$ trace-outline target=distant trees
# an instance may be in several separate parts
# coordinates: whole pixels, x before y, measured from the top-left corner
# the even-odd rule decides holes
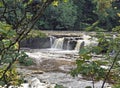
[[[37,24],[40,29],[46,29],[57,30],[55,29],[59,30],[63,29],[68,30],[74,29],[74,25],[76,21],[78,13],[77,15],[77,5],[76,7],[73,3],[73,1],[68,1],[70,2],[62,2],[56,6],[50,5],[46,10],[44,14],[40,20],[38,22],[38,24]]]
[[[38,22],[36,25],[39,29],[43,29],[58,30],[56,29],[60,30],[64,29],[71,30],[80,30],[97,31],[103,31],[103,30],[107,31],[111,31],[114,27],[119,25],[119,12],[120,14],[119,0],[113,0],[115,1],[107,0],[73,0],[75,1],[69,0],[69,2],[65,3],[61,3],[57,6],[52,6],[52,5],[47,8],[44,15],[42,17]]]
[[[91,25],[91,24],[97,20],[97,15],[93,12],[95,8],[95,6],[92,2],[91,0],[75,0],[74,3],[78,8],[77,9],[77,13],[78,13],[76,22],[75,23],[75,27],[73,27],[77,30],[83,30],[87,27]]]
[[[115,24],[113,24],[113,20],[114,22],[117,21],[117,15],[115,10],[115,6],[113,6],[114,1],[108,0],[94,0],[95,5],[96,3],[96,8],[95,13],[96,13],[98,17],[98,22],[99,20],[98,25],[98,27],[102,28],[107,31],[110,31],[114,26],[115,28]],[[117,23],[116,24],[117,26]]]
[[[38,20],[38,24],[35,26],[37,26],[41,29],[66,29],[70,30],[75,28],[75,30],[79,29],[84,28],[84,29],[89,28],[93,30],[98,27],[98,28],[102,28],[105,30],[111,30],[115,26],[115,30],[119,30],[120,26],[119,27],[120,17],[120,8],[119,4],[120,4],[119,0],[118,0],[111,2],[111,0],[96,0],[94,3],[93,0],[82,0],[70,1],[66,3],[61,2],[61,0],[0,0],[0,85],[7,85],[7,87],[12,84],[14,85],[18,85],[21,81],[15,68],[15,65],[19,59],[27,58],[25,57],[27,56],[23,54],[25,53],[19,52],[19,43],[22,39],[26,37],[29,32],[33,29]],[[51,4],[52,2],[54,6],[50,6],[48,9],[47,7]],[[47,8],[46,12],[42,17],[42,15],[46,8]],[[68,0],[62,0],[65,2]],[[117,47],[116,51],[119,48]]]

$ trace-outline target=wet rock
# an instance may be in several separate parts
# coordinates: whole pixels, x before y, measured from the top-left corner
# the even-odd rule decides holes
[[[80,37],[76,37],[75,40],[82,40],[84,39]]]
[[[29,83],[24,83],[19,86],[11,86],[8,88],[55,88],[56,84],[45,83],[41,82],[38,78],[34,77],[36,78],[29,79],[28,82]],[[5,87],[0,87],[0,88],[4,88]]]
[[[23,47],[27,48],[36,49],[49,48],[51,47],[50,40],[50,38],[48,37],[43,38],[38,37],[32,38],[31,38],[23,40],[20,44],[21,49]]]
[[[45,71],[54,71],[58,69],[58,65],[56,61],[57,60],[44,60],[39,64],[39,68]]]
[[[75,67],[75,61],[62,60],[50,59],[46,59],[46,60],[41,61],[43,62],[39,62],[39,64],[33,66],[25,67],[30,70],[35,70],[30,73],[31,74],[41,74],[45,72],[49,72],[47,71],[51,72],[52,71],[56,71],[69,72],[67,71],[73,68],[74,65]],[[62,69],[65,65],[65,69],[68,69],[66,70],[61,69],[62,66]],[[67,68],[67,67],[68,67],[69,68]]]
[[[45,60],[41,62],[39,68],[40,66],[40,70],[41,69],[44,71],[59,71],[62,70],[58,67],[65,65],[67,66],[67,64],[69,68],[71,66],[76,63],[74,62],[63,60],[54,60],[48,59],[50,60]],[[66,70],[66,72],[67,72],[67,71]]]
[[[32,74],[43,74],[45,72],[41,70],[35,70],[37,71],[32,71],[31,75]]]
[[[69,39],[68,38],[64,38],[63,47],[64,50],[67,50],[67,47]]]
[[[30,88],[47,88],[47,85],[44,83],[42,83],[38,80],[40,79],[34,78],[30,80],[29,83]]]
[[[69,42],[69,50],[74,50],[75,47],[77,43],[77,41],[73,40]]]
[[[74,65],[61,65],[63,66],[59,66],[59,69],[63,72],[69,72],[76,68],[76,66]]]

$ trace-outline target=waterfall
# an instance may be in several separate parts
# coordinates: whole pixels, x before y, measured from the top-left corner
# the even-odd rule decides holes
[[[75,47],[75,50],[79,51],[81,47],[84,47],[84,40],[77,40],[77,43]]]
[[[52,46],[56,38],[57,37],[51,36],[50,37],[50,46],[52,49]]]
[[[71,49],[70,48],[70,41],[67,41],[67,50]]]
[[[92,39],[92,37],[88,35],[84,35],[81,37],[85,40],[89,40],[91,37]]]
[[[59,38],[55,40],[52,46],[52,48],[59,49],[63,49],[64,38]]]
[[[89,46],[93,46],[97,45],[98,41],[97,43],[97,39],[92,39],[91,36],[85,35],[84,34],[82,39],[74,37],[69,37],[71,38],[67,37],[58,38],[51,36],[50,39],[51,48],[56,49],[72,50],[74,50],[78,51],[82,48],[80,47]]]

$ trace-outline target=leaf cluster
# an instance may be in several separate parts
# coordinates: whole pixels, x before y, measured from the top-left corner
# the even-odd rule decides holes
[[[20,56],[18,60],[19,63],[26,66],[29,66],[34,64],[32,59],[27,56],[29,55],[26,55],[23,51],[22,53],[21,51]]]
[[[116,37],[110,34],[106,33],[100,33],[95,37],[98,37],[99,42],[98,46],[92,47],[84,47],[79,51],[79,55],[80,55],[78,59],[76,61],[76,65],[77,65],[76,69],[72,70],[71,72],[72,76],[77,76],[78,74],[82,74],[85,78],[86,76],[88,80],[89,79],[93,81],[98,80],[96,81],[101,80],[103,80],[104,81],[102,87],[100,88],[103,88],[104,84],[106,81],[111,83],[115,83],[118,84],[119,82],[120,75],[119,77],[120,69],[119,70],[120,65],[119,63],[120,59],[120,49],[119,51],[120,47],[119,44],[120,40],[119,35],[120,34],[116,35]],[[102,58],[100,59],[102,60],[96,59],[100,57],[94,57],[95,56],[100,56],[98,55],[103,55],[99,58]],[[104,66],[107,66],[107,68],[102,67]]]
[[[82,74],[84,76],[88,76],[86,77],[90,79],[94,77],[94,80],[99,80],[103,78],[106,71],[106,70],[100,67],[102,64],[105,64],[105,62],[91,60],[92,58],[91,52],[88,48],[85,48],[81,49],[79,53],[80,57],[80,58],[76,60],[77,68],[75,69],[71,72],[72,76],[77,76],[78,74]]]
[[[16,67],[13,67],[14,63],[15,65],[19,62],[26,65],[30,65],[33,63],[31,59],[28,59],[28,56],[24,54],[26,53],[20,52],[20,49],[19,44],[22,39],[24,39],[33,28],[38,19],[40,18],[43,13],[43,12],[49,4],[51,4],[54,0],[18,0],[0,0],[0,36],[0,83],[6,84],[7,86],[7,88],[11,85],[19,85],[17,84],[21,83],[20,78],[17,72]],[[41,35],[42,35],[42,33],[38,34]]]
[[[14,64],[6,73],[5,76],[5,80],[3,79],[0,80],[0,84],[1,86],[8,85],[19,85],[24,82],[23,81],[23,80],[19,73],[17,72],[16,67]],[[6,70],[7,65],[3,65],[5,66],[0,67],[0,79],[1,77],[4,73],[5,68]],[[6,83],[7,83],[7,84],[6,85]]]

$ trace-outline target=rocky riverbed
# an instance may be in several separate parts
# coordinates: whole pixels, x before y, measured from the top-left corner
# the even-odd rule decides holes
[[[78,52],[73,50],[74,51],[70,50],[72,51],[66,50],[58,50],[44,49],[40,50],[39,49],[35,50],[29,50],[29,53],[27,50],[26,54],[30,57],[34,59],[33,60],[36,64],[32,66],[26,67],[21,67],[17,70],[22,73],[23,73],[24,77],[25,75],[25,80],[29,81],[35,78],[39,79],[41,82],[49,84],[57,84],[62,85],[66,88],[85,88],[87,86],[92,86],[92,81],[90,80],[86,80],[80,75],[77,76],[79,77],[72,77],[69,72],[76,67],[75,62],[75,61],[78,57]],[[95,88],[101,88],[102,82],[103,81],[98,81],[100,82],[95,82]],[[110,85],[108,84],[106,84],[105,88],[108,88],[106,87]],[[49,88],[47,87],[39,87],[42,88]]]

